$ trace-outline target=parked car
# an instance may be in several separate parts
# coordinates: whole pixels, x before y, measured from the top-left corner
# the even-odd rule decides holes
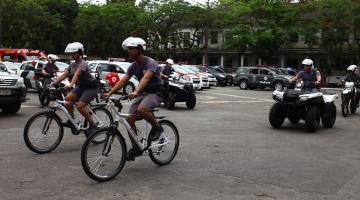
[[[261,67],[239,67],[234,78],[234,83],[236,83],[236,85],[239,85],[240,89],[247,89],[260,88],[271,87],[277,90],[281,90],[288,85],[288,82],[293,76],[285,74],[279,70],[273,68]]]
[[[24,79],[24,83],[27,88],[29,89],[33,89],[37,90],[38,89],[38,85],[37,83],[38,79],[37,75],[41,72],[43,68],[47,63],[47,61],[32,60],[30,61],[26,61],[22,63],[19,69],[20,70],[17,70],[16,74]],[[66,63],[61,62],[57,61],[56,65],[59,69],[57,76],[60,76],[65,70],[69,65]]]
[[[111,62],[103,60],[98,60],[94,61],[90,61],[88,62],[89,66],[93,73],[98,73],[99,75],[100,80],[104,80],[106,82],[105,85],[106,88],[110,88],[114,86],[122,77],[124,77],[131,63],[127,62]],[[130,80],[123,88],[123,92],[124,94],[128,94],[134,91],[139,82],[134,75]]]
[[[21,106],[22,102],[26,102],[26,88],[24,84],[23,78],[20,77],[13,73],[10,73],[7,68],[3,65],[0,65],[0,109],[5,113],[12,114],[18,112]]]
[[[219,66],[212,66],[208,67],[215,73],[215,76],[217,80],[218,85],[224,87],[229,84],[230,85],[234,84],[233,83],[233,78],[232,74],[228,73],[225,72],[224,69]]]
[[[18,65],[17,64],[12,62],[7,62],[7,61],[5,62],[0,62],[0,67],[5,68],[6,68],[7,71],[12,74],[16,74],[17,69]]]
[[[210,73],[200,70],[199,66],[200,67],[202,66],[192,65],[184,65],[182,66],[188,67],[188,68],[196,73],[196,75],[207,77],[209,82],[209,89],[211,86],[215,86],[217,83],[217,81],[215,77],[212,73]]]
[[[202,79],[198,76],[196,76],[194,72],[180,65],[175,64],[175,65],[172,66],[175,72],[179,74],[180,75],[184,75],[182,76],[191,80],[191,81],[194,85],[195,90],[201,90],[202,88]]]

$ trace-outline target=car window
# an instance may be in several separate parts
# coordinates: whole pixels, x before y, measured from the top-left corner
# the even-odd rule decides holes
[[[262,76],[263,75],[271,75],[272,74],[269,70],[263,69],[261,71]]]
[[[243,73],[248,69],[244,68],[238,68],[236,72],[239,73]]]
[[[116,66],[116,69],[118,73],[122,73],[125,74],[125,71],[123,69],[122,70],[120,66]]]
[[[56,66],[59,68],[59,72],[64,72],[66,68],[67,69],[69,66],[69,65],[65,63],[61,62],[56,62]]]
[[[31,63],[33,62],[28,62],[27,64],[26,62],[25,70],[35,70],[35,66]]]
[[[99,70],[97,71],[103,72],[104,71],[108,71],[108,64],[99,64],[97,69]]]
[[[88,65],[91,70],[94,71],[95,67],[96,67],[96,63],[92,63]]]
[[[20,67],[21,70],[24,70],[25,68],[27,63],[23,63]]]
[[[248,72],[251,74],[258,74],[259,73],[259,69],[252,69]]]
[[[220,68],[214,68],[212,69],[220,73],[226,73]]]
[[[117,66],[113,65],[108,65],[108,71],[111,72],[117,72]]]

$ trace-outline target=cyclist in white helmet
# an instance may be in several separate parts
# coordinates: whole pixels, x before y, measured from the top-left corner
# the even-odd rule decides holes
[[[152,125],[152,128],[149,135],[149,141],[157,141],[163,131],[163,129],[157,121],[151,111],[161,104],[162,100],[162,83],[160,75],[160,69],[156,61],[149,57],[143,55],[143,53],[146,49],[146,43],[143,39],[135,37],[128,37],[122,44],[123,49],[127,51],[130,57],[135,60],[128,69],[126,74],[112,89],[106,96],[110,96],[119,90],[129,81],[132,76],[136,76],[140,82],[133,92],[128,94],[129,99],[134,99],[132,104],[129,110],[129,114],[139,114],[148,122]],[[134,144],[136,144],[132,140],[133,147],[128,154],[128,160],[134,160],[136,156],[141,154]],[[135,122],[136,120],[135,116],[130,116],[127,120],[134,130],[136,130]]]
[[[65,100],[69,102],[77,102],[77,109],[85,118],[90,124],[90,127],[86,133],[88,137],[88,135],[97,128],[94,122],[89,113],[86,109],[87,104],[88,104],[97,96],[98,90],[98,83],[96,79],[90,74],[90,69],[87,63],[82,59],[84,48],[82,44],[78,42],[69,43],[65,49],[65,53],[70,53],[72,58],[75,62],[71,63],[69,67],[65,71],[58,79],[51,84],[51,86],[59,83],[65,79],[65,78],[69,78],[70,84],[65,86],[64,89],[66,90],[76,86],[71,92],[67,94]],[[67,104],[66,107],[70,114],[73,116],[74,109],[72,104]],[[69,119],[68,121],[64,123],[64,126],[72,128],[72,124]]]

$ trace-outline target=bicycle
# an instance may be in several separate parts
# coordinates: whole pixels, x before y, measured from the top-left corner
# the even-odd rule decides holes
[[[27,147],[32,151],[39,154],[48,153],[52,151],[57,148],[61,141],[63,137],[64,131],[64,125],[61,118],[56,112],[57,110],[61,110],[70,121],[71,123],[71,133],[74,135],[78,135],[83,132],[87,131],[90,125],[81,114],[79,121],[78,121],[70,115],[65,106],[65,104],[70,103],[65,101],[64,91],[61,87],[57,89],[53,88],[49,90],[51,90],[52,98],[55,102],[54,106],[49,108],[48,110],[39,112],[30,117],[26,124],[24,128],[24,140]],[[92,116],[92,117],[99,128],[110,126],[111,123],[113,123],[113,118],[110,112],[103,107],[107,104],[89,104],[87,108]],[[106,138],[99,138],[93,142],[96,143],[100,143]],[[77,103],[70,102],[75,105]]]
[[[85,141],[81,150],[81,161],[83,169],[90,178],[96,181],[102,182],[111,180],[119,174],[125,165],[127,154],[127,149],[125,139],[118,129],[119,122],[125,127],[130,137],[134,140],[137,145],[132,148],[137,148],[141,153],[141,155],[148,154],[153,162],[160,166],[169,164],[175,157],[177,153],[179,145],[179,134],[175,125],[170,121],[164,119],[164,116],[154,116],[159,120],[159,124],[165,129],[158,141],[150,142],[148,138],[151,125],[147,121],[145,125],[145,131],[141,132],[139,128],[137,128],[137,133],[135,132],[125,118],[133,114],[126,114],[121,112],[122,108],[121,100],[127,100],[127,96],[123,96],[117,98],[111,97],[108,106],[115,115],[115,120],[109,127],[98,130],[92,133]],[[99,145],[94,145],[91,143],[99,137],[106,139]],[[139,115],[135,115],[138,121],[143,120]],[[162,159],[161,155],[165,155],[164,159]],[[153,113],[158,110],[153,110],[152,113]]]

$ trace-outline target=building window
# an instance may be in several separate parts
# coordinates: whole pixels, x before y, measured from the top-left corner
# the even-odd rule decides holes
[[[190,45],[190,32],[184,32],[183,35],[183,41],[184,47],[189,47]]]
[[[214,31],[210,33],[210,43],[213,44],[217,44],[218,42],[218,32]]]

